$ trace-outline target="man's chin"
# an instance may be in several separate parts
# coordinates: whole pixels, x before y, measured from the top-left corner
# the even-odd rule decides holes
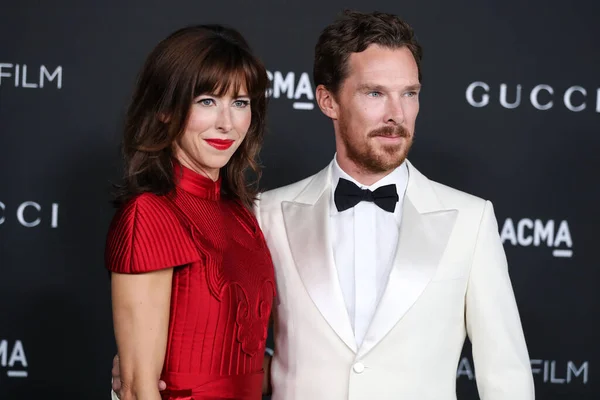
[[[396,157],[392,158],[388,157],[379,157],[376,159],[370,158],[361,160],[360,164],[362,164],[363,168],[373,173],[381,173],[390,172],[400,166],[404,161],[406,157],[398,158],[396,154]]]
[[[382,167],[384,167],[386,171],[389,171],[394,169],[400,166],[405,161],[407,157],[407,153],[402,148],[401,152],[396,152],[393,156],[393,157],[388,156],[381,159],[381,163]]]

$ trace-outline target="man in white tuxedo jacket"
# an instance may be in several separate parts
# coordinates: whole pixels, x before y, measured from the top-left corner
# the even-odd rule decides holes
[[[314,74],[317,101],[321,110],[333,121],[337,153],[330,164],[315,175],[288,186],[263,193],[256,206],[256,215],[265,236],[275,265],[279,297],[274,313],[275,353],[270,367],[274,400],[362,400],[366,399],[447,400],[456,399],[456,371],[466,334],[471,340],[478,389],[481,400],[533,400],[534,390],[531,367],[492,203],[429,180],[405,159],[413,139],[419,105],[421,49],[410,27],[394,15],[349,12],[324,30],[316,47]]]
[[[316,47],[314,74],[317,104],[333,122],[336,144],[336,156],[322,171],[299,182],[263,193],[256,206],[256,215],[271,252],[276,271],[278,296],[274,312],[275,349],[271,367],[272,400],[456,400],[456,371],[466,335],[471,339],[478,391],[482,400],[534,400],[534,388],[529,358],[492,203],[429,180],[406,159],[413,140],[419,105],[421,48],[408,25],[392,14],[347,12],[322,32]]]

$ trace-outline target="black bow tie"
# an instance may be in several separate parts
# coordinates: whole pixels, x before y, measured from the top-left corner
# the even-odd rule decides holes
[[[368,201],[373,202],[382,209],[389,212],[394,212],[397,203],[399,199],[396,188],[396,185],[392,184],[380,187],[374,191],[366,189],[362,189],[355,184],[348,180],[340,178],[334,194],[334,201],[339,213],[353,207],[361,201]]]

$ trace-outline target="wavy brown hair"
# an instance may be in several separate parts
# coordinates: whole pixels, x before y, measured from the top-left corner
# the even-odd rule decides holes
[[[232,91],[236,97],[244,86],[250,99],[251,123],[244,140],[227,164],[221,169],[222,195],[237,200],[249,208],[256,197],[261,170],[257,160],[264,136],[266,112],[266,91],[269,80],[264,65],[253,53],[241,34],[230,28],[218,25],[200,25],[181,29],[173,33],[159,43],[148,56],[139,74],[126,117],[122,149],[125,166],[123,184],[118,187],[115,202],[118,206],[136,195],[147,192],[163,195],[173,190],[175,183],[172,161],[173,155],[173,145],[184,133],[194,98],[202,94],[222,96]],[[250,182],[247,178],[247,172],[253,172],[256,178]]]
[[[420,82],[422,78],[421,70],[422,48],[416,38],[412,27],[395,15],[381,12],[364,13],[352,10],[346,10],[337,19],[323,30],[315,47],[315,55],[313,69],[313,76],[315,85],[324,85],[332,94],[337,94],[340,87],[348,74],[348,59],[352,53],[358,53],[366,50],[369,45],[374,44],[393,49],[405,47],[410,50],[417,64]]]

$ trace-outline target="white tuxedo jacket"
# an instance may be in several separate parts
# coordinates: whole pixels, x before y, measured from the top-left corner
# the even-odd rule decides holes
[[[472,342],[477,384],[481,400],[534,400],[534,388],[529,358],[495,217],[491,203],[429,180],[408,162],[409,182],[403,206],[403,216],[393,268],[386,288],[361,347],[357,347],[340,288],[330,240],[329,212],[331,191],[331,165],[315,175],[294,184],[263,193],[257,203],[256,214],[270,249],[276,270],[278,297],[274,311],[275,352],[271,372],[274,400],[382,400],[391,399],[414,400],[455,400],[457,368],[466,333]]]

